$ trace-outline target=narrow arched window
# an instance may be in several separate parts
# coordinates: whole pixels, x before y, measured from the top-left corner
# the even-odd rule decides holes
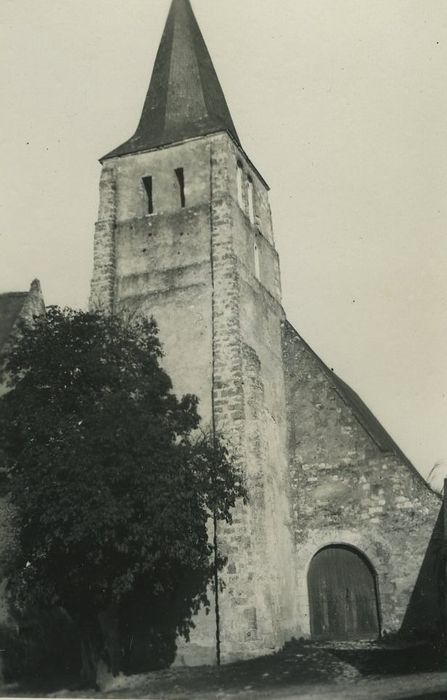
[[[185,189],[185,185],[184,168],[178,168],[174,170],[178,181],[180,193],[180,203],[182,208],[185,208],[186,204]]]
[[[255,222],[254,203],[254,188],[252,179],[248,176],[248,185],[247,189],[248,193],[248,212],[250,221],[252,224]]]
[[[237,194],[239,206],[243,209],[244,208],[243,189],[243,173],[241,161],[237,161]]]

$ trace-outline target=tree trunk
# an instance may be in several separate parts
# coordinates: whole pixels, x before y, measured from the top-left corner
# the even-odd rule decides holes
[[[117,677],[122,670],[123,660],[119,630],[119,618],[117,606],[112,606],[101,612],[98,616],[103,638],[104,650],[104,660],[112,677]]]
[[[115,605],[110,607],[87,619],[83,619],[78,622],[81,641],[81,681],[87,687],[92,687],[98,689],[98,686],[108,682],[112,678],[118,676],[122,668],[123,662],[119,631],[119,622],[118,609]]]
[[[84,685],[89,688],[97,688],[97,673],[99,658],[97,645],[95,642],[94,635],[92,635],[90,626],[87,628],[81,628],[81,680]]]

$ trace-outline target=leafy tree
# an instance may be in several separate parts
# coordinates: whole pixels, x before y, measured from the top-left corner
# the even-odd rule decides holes
[[[162,354],[155,322],[141,318],[127,323],[117,317],[50,307],[45,317],[36,318],[33,327],[23,328],[19,339],[6,359],[5,372],[12,390],[0,399],[0,439],[4,447],[10,497],[15,509],[20,542],[19,553],[11,566],[10,585],[17,607],[57,607],[65,609],[80,628],[84,680],[93,681],[99,658],[106,658],[113,673],[132,666],[129,640],[134,632],[131,621],[140,619],[142,611],[155,640],[164,634],[165,662],[173,658],[176,634],[188,637],[193,615],[202,605],[208,606],[206,591],[217,568],[224,566],[223,557],[214,553],[207,530],[211,518],[231,522],[231,510],[239,497],[246,498],[238,473],[222,443],[199,433],[198,399],[190,394],[179,400],[174,396],[170,379],[159,363]]]

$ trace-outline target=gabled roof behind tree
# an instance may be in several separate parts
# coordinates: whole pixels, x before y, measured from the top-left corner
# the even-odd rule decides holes
[[[6,342],[10,337],[13,328],[15,324],[20,316],[23,306],[28,295],[28,292],[10,292],[6,293],[0,294],[0,352]]]
[[[34,280],[31,284],[29,291],[23,292],[9,292],[0,294],[0,352],[3,350],[8,342],[12,337],[19,321],[22,320],[31,322],[34,315],[44,313],[45,309],[40,283],[38,280]]]

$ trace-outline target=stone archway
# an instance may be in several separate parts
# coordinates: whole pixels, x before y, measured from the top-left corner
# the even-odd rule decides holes
[[[379,605],[375,572],[371,564],[359,550],[346,545],[329,545],[320,550],[312,559],[308,573],[308,583],[311,636],[316,639],[352,640],[357,639],[374,639],[380,636]]]

